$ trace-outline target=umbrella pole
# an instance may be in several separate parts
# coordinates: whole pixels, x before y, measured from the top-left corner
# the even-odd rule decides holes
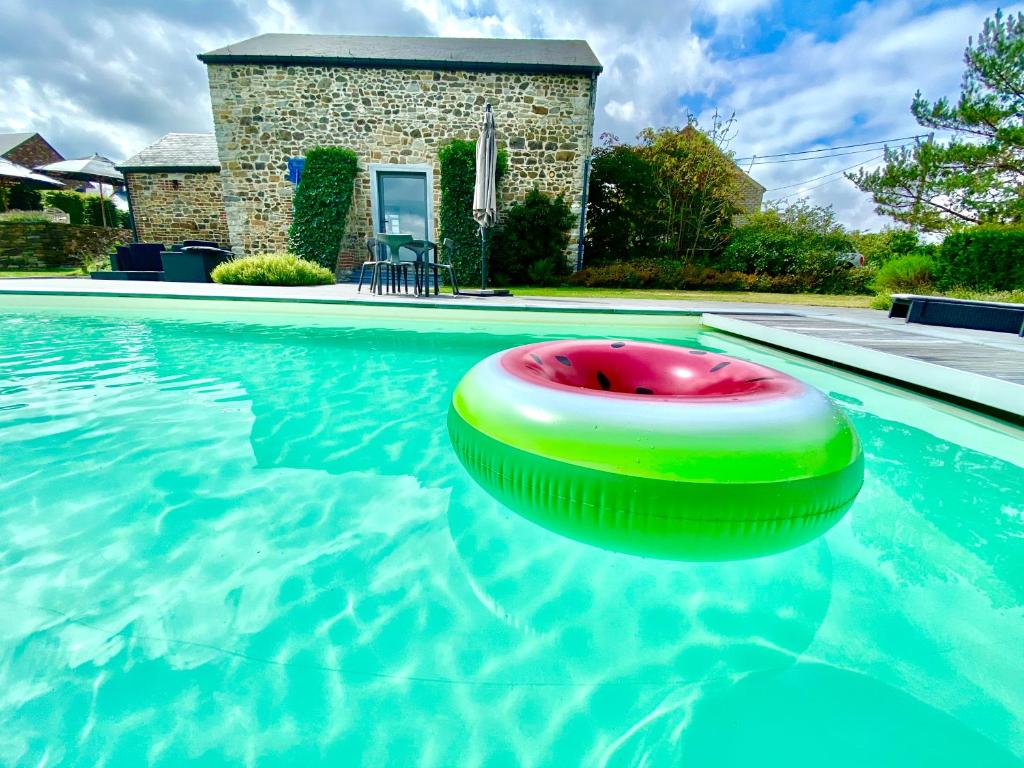
[[[103,191],[103,182],[99,180],[99,193],[101,214],[101,218],[104,229],[107,227],[107,223],[106,218]]]
[[[486,290],[488,283],[488,257],[486,243],[486,227],[480,227],[481,249],[482,277],[481,278],[481,290]]]

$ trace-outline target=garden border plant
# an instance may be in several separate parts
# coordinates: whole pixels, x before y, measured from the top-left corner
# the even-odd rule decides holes
[[[224,284],[278,286],[301,286],[335,284],[335,276],[333,271],[320,265],[289,253],[256,254],[237,258],[218,264],[210,275],[214,282]]]

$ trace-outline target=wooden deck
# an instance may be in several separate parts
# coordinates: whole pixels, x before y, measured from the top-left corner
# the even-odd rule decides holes
[[[1019,418],[1024,417],[1024,340],[1010,334],[909,325],[898,319],[875,318],[858,321],[821,315],[755,314],[722,314],[704,315],[702,323],[707,327],[787,349],[877,376],[929,390],[938,395],[966,401],[986,409],[993,409]]]

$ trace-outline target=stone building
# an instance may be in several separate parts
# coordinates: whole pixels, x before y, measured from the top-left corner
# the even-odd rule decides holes
[[[170,243],[186,240],[208,240],[228,245],[229,237],[216,143],[212,134],[170,133],[119,165],[118,169],[123,173],[133,214],[136,240]]]
[[[198,56],[208,69],[217,148],[230,242],[238,254],[285,250],[296,174],[289,172],[309,148],[324,144],[354,149],[361,163],[340,264],[344,268],[363,256],[360,241],[376,231],[402,231],[437,241],[440,191],[438,149],[452,139],[476,139],[484,104],[494,107],[499,146],[508,152],[509,168],[499,191],[504,206],[522,199],[534,185],[550,195],[562,194],[580,217],[587,159],[591,150],[597,77],[602,67],[585,41],[376,37],[266,34]],[[574,227],[572,256],[580,226]]]
[[[0,134],[0,156],[22,166],[30,168],[66,159],[50,145],[40,134],[31,132]]]

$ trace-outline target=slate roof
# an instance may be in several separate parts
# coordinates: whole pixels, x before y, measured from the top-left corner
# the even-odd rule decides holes
[[[19,132],[17,133],[4,133],[0,134],[0,156],[4,155],[17,147],[37,134],[34,132]]]
[[[508,71],[537,73],[599,74],[603,67],[585,40],[463,38],[313,35],[268,33],[199,55],[198,59],[208,64],[232,64],[251,63],[362,67],[492,71]]]
[[[211,134],[169,133],[140,152],[117,165],[118,170],[125,172],[140,172],[179,171],[187,172],[219,171],[220,167],[215,137]]]

